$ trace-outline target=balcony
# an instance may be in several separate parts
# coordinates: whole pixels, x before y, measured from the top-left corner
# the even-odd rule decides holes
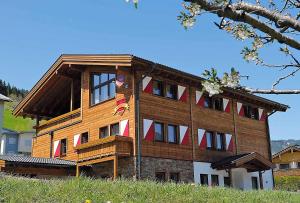
[[[49,133],[51,131],[61,129],[78,123],[81,122],[81,108],[74,110],[65,114],[58,116],[46,121],[42,122],[37,126],[33,127],[37,129],[38,135],[41,135]]]
[[[130,156],[132,153],[132,138],[128,137],[120,136],[112,136],[101,139],[82,144],[76,147],[75,148],[78,154],[78,158],[77,162],[81,165],[90,164],[107,160],[110,160],[110,157],[116,156],[120,157],[123,156]]]

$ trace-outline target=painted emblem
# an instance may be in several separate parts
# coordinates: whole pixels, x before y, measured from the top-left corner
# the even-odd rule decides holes
[[[121,74],[118,74],[116,78],[116,83],[117,87],[120,87],[124,84],[125,80],[125,76]]]
[[[126,98],[123,98],[116,101],[116,107],[114,109],[113,115],[119,114],[117,115],[123,115],[126,110],[129,110],[129,105],[126,101]]]

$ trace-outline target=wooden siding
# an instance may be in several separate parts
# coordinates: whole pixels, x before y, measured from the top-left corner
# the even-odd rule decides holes
[[[105,71],[116,71],[115,67],[99,66],[87,66],[83,72],[82,99],[82,108],[80,118],[82,122],[59,129],[57,127],[64,124],[55,125],[48,128],[44,128],[43,132],[48,132],[53,130],[53,141],[59,140],[67,138],[67,155],[61,158],[69,160],[77,160],[77,154],[74,148],[74,135],[89,132],[89,143],[99,139],[99,128],[128,119],[129,121],[129,137],[134,138],[135,133],[134,112],[134,104],[132,88],[133,84],[130,72],[126,67],[118,67],[117,74],[121,74],[125,75],[125,84],[121,88],[117,88],[116,98],[114,98],[93,106],[90,105],[90,73]],[[33,146],[33,156],[42,157],[50,157],[50,134],[45,134],[35,138]],[[126,97],[130,109],[125,111],[123,115],[113,115],[114,108],[116,107],[116,100]],[[38,131],[38,134],[43,133]]]
[[[298,151],[290,152],[292,151],[288,151],[272,159],[273,163],[285,163],[296,162],[300,162],[300,152]]]

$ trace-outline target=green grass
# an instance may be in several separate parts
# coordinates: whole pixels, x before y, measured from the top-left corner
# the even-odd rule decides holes
[[[3,127],[6,128],[13,130],[20,131],[28,131],[33,129],[32,126],[33,128],[34,121],[31,119],[30,118],[16,117],[12,115],[13,106],[15,105],[14,102],[10,102],[12,103],[5,103],[4,110],[4,116]]]
[[[280,191],[248,191],[248,192],[231,189],[221,188],[210,188],[186,184],[181,184],[167,183],[163,184],[147,181],[139,181],[123,180],[113,181],[95,180],[83,177],[78,178],[72,178],[65,180],[35,180],[9,177],[5,177],[0,180],[0,202],[83,202],[87,200],[94,202],[143,202],[227,202],[260,202],[300,202],[300,194],[296,193]]]
[[[285,190],[290,191],[296,191],[300,190],[300,176],[285,176],[281,177],[275,177],[275,189]]]

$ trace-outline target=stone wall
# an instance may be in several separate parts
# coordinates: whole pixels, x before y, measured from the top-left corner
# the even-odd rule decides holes
[[[169,180],[170,173],[179,173],[179,175],[180,181],[187,182],[192,182],[194,181],[193,172],[193,162],[191,161],[178,160],[168,159],[157,158],[147,157],[142,157],[141,162],[141,177],[142,179],[146,179],[155,180],[155,173],[158,172],[165,172],[166,176],[166,180]]]

